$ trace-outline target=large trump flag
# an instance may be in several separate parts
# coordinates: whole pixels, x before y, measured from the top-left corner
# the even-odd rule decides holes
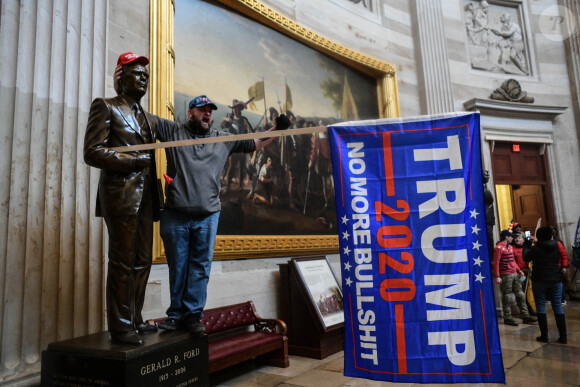
[[[329,128],[336,193],[345,313],[345,375],[393,382],[432,383],[505,382],[496,315],[492,279],[487,245],[478,113],[454,113],[443,115],[342,123]]]

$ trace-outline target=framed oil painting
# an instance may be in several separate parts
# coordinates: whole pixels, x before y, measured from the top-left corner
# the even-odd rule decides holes
[[[343,326],[344,322],[344,318],[343,297],[341,288],[327,258],[323,256],[319,257],[294,258],[289,262],[293,267],[303,291],[307,296],[310,301],[310,306],[317,316],[322,328],[326,332],[332,329]]]
[[[261,132],[269,129],[277,115],[284,114],[291,118],[292,128],[315,127],[345,121],[397,116],[399,111],[394,66],[364,55],[321,37],[256,1],[174,0],[174,10],[163,1],[152,1],[152,26],[151,95],[151,110],[179,121],[186,120],[189,100],[205,93],[218,107],[213,116],[213,128],[229,131],[234,134]],[[221,198],[222,206],[214,259],[229,259],[334,253],[338,252],[337,220],[329,148],[325,133],[280,137],[263,149],[253,154],[235,154],[230,157],[221,174]],[[161,242],[157,237],[155,257],[164,257]],[[164,154],[158,156],[164,162]]]

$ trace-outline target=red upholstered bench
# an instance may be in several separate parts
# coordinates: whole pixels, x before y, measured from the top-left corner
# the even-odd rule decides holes
[[[289,366],[288,351],[287,327],[283,321],[276,319],[264,319],[257,315],[253,301],[205,310],[202,322],[209,340],[209,372],[212,373],[231,366],[240,362],[258,357],[270,365],[284,368]],[[253,325],[253,330],[247,329]]]

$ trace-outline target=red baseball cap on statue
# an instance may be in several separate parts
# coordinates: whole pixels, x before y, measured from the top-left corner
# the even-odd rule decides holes
[[[140,63],[146,66],[149,62],[148,58],[144,56],[138,56],[135,54],[131,52],[127,52],[120,55],[118,60],[117,62],[117,66],[121,66],[134,62]]]

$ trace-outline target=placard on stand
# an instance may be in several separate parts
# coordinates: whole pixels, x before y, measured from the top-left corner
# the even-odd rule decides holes
[[[286,264],[279,265],[281,277],[282,317],[288,326],[289,354],[321,359],[344,349],[344,318],[342,290],[326,256],[314,256],[316,257],[293,258]]]

